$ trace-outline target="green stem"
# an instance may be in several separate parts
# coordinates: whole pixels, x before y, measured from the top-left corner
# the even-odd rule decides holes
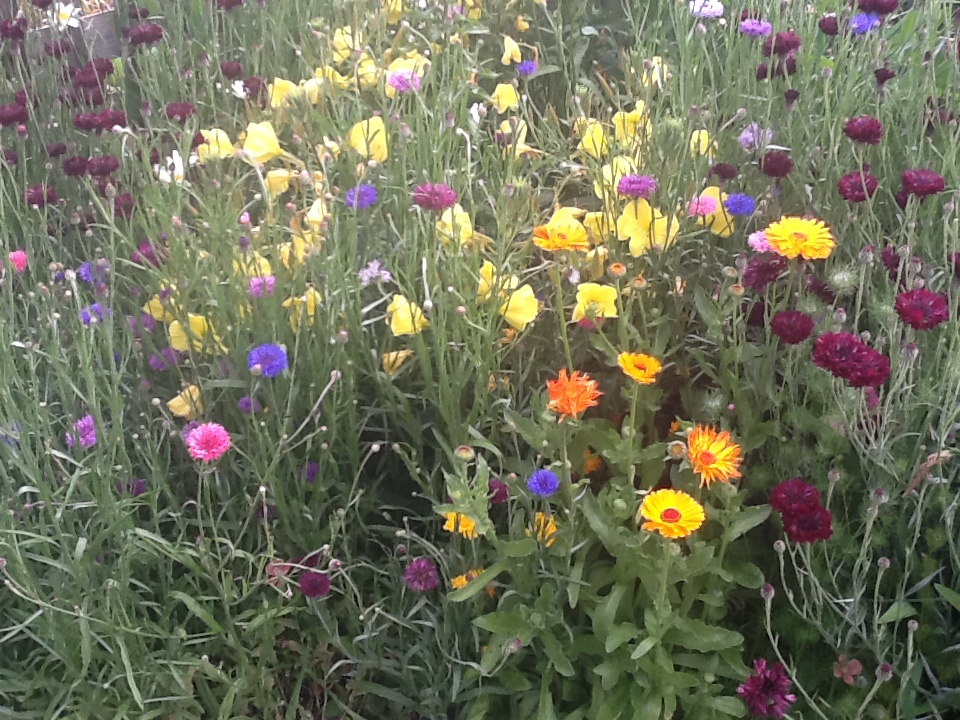
[[[556,290],[557,314],[568,371],[573,372],[574,367],[573,365],[564,311],[562,281],[560,272],[558,266],[553,266],[550,270],[550,274],[554,279]]]

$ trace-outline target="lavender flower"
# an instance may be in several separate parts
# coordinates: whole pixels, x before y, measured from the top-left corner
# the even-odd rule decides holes
[[[252,277],[248,279],[247,289],[247,293],[250,297],[259,298],[273,295],[276,283],[276,278],[272,275],[263,277]]]
[[[749,124],[739,136],[738,141],[741,147],[746,151],[753,151],[762,150],[774,140],[774,131],[771,129],[765,129],[758,123],[754,122]]]
[[[362,287],[366,287],[374,282],[378,282],[387,283],[392,281],[392,274],[385,268],[380,260],[375,259],[368,263],[364,268],[359,271],[359,276]]]
[[[772,24],[762,20],[752,18],[748,18],[740,22],[739,31],[743,34],[753,37],[764,37],[769,36],[772,32]]]
[[[80,311],[79,316],[85,326],[91,325],[92,323],[103,322],[105,318],[112,316],[112,311],[109,307],[105,308],[99,303],[93,303]]]
[[[421,77],[415,72],[411,70],[400,70],[388,74],[386,81],[389,86],[398,93],[403,94],[419,90],[421,83]]]
[[[240,411],[246,415],[252,415],[258,413],[262,408],[260,402],[255,398],[251,396],[244,396],[237,402],[237,406]]]
[[[80,447],[86,449],[94,446],[97,442],[97,433],[94,419],[88,414],[73,423],[71,431],[66,434],[65,441],[68,447],[72,449],[78,442]]]
[[[690,12],[694,17],[712,19],[722,17],[724,10],[724,4],[718,0],[690,0],[689,5]]]
[[[874,13],[858,13],[850,18],[849,25],[851,32],[855,35],[862,35],[879,26],[880,22],[880,16]]]

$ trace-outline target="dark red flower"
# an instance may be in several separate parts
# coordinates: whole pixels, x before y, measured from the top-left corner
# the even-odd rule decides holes
[[[101,123],[101,118],[99,114],[83,112],[78,114],[73,117],[73,124],[78,130],[90,132],[99,132],[103,129]]]
[[[301,572],[299,580],[299,589],[304,596],[310,598],[318,598],[326,596],[331,591],[331,582],[327,574],[314,570],[305,570]]]
[[[771,320],[770,326],[773,333],[779,337],[782,341],[788,344],[798,344],[811,337],[814,327],[813,319],[806,313],[796,310],[781,310],[776,313]]]
[[[880,255],[882,263],[887,270],[891,280],[896,280],[900,267],[900,257],[895,249],[891,246],[886,246],[881,251]]]
[[[782,273],[786,271],[787,265],[785,258],[775,253],[760,253],[750,258],[743,272],[743,283],[746,288],[759,292],[763,292],[767,285],[777,280]]]
[[[793,89],[789,89],[784,92],[784,101],[787,109],[792,109],[794,105],[799,98],[801,94],[799,90]]]
[[[845,124],[843,130],[844,134],[850,139],[856,142],[872,145],[878,145],[882,139],[883,133],[883,125],[877,118],[865,115],[850,118]]]
[[[917,330],[928,330],[936,327],[947,320],[949,313],[949,308],[946,298],[939,294],[923,288],[920,288],[899,293],[895,302],[895,309],[902,321]]]
[[[829,286],[826,282],[813,274],[806,275],[806,291],[812,294],[825,303],[832,304],[836,299],[836,294]]]
[[[64,159],[61,165],[63,173],[70,177],[80,177],[88,174],[88,158],[80,156],[72,156]]]
[[[799,513],[822,505],[820,494],[816,487],[806,482],[801,477],[795,477],[778,484],[771,490],[769,504],[776,510],[783,515]]]
[[[61,38],[55,41],[49,41],[44,43],[44,51],[47,56],[54,58],[59,58],[70,53],[74,50],[74,43],[68,38]]]
[[[191,103],[183,102],[174,102],[167,104],[165,109],[166,115],[169,119],[173,120],[181,124],[185,123],[188,118],[196,114],[196,108]]]
[[[149,10],[145,8],[139,8],[135,6],[128,9],[128,15],[130,19],[135,20],[144,19],[150,16]]]
[[[119,168],[120,164],[119,160],[115,157],[111,156],[90,157],[87,167],[89,174],[95,177],[104,177],[109,175],[114,172]]]
[[[224,61],[220,63],[221,73],[227,78],[232,80],[239,79],[243,74],[243,67],[241,63],[237,61]]]
[[[784,151],[768,151],[761,160],[760,167],[761,171],[769,177],[778,179],[786,177],[793,170],[793,164],[789,154]]]
[[[96,107],[103,105],[104,99],[101,89],[98,86],[93,88],[80,88],[79,97],[87,106]]]
[[[774,77],[782,78],[794,75],[797,71],[797,65],[796,58],[791,55],[780,61],[774,62],[772,74]]]
[[[956,252],[951,257],[951,262],[953,267],[953,271],[955,278],[960,279],[960,252]]]
[[[25,191],[25,200],[28,206],[33,207],[42,208],[49,204],[53,204],[57,202],[59,198],[53,186],[42,184],[35,184],[27,187]]]
[[[878,180],[868,171],[864,170],[863,173],[859,172],[851,172],[841,177],[838,182],[838,192],[846,201],[854,203],[861,203],[872,197],[878,188]]]
[[[27,19],[22,17],[14,20],[7,19],[0,21],[0,38],[2,38],[17,43],[23,40],[28,26]]]
[[[829,36],[837,36],[839,29],[839,25],[837,16],[834,12],[821,17],[818,24],[820,31]]]
[[[16,103],[24,107],[32,106],[37,107],[40,100],[38,96],[30,93],[27,89],[21,88],[15,95],[15,99]]]
[[[217,0],[217,7],[224,10],[229,11],[243,4],[243,0]]]
[[[884,15],[892,13],[898,8],[899,0],[858,0],[858,6],[864,13],[874,13],[880,15]]]
[[[114,73],[115,69],[114,62],[108,58],[99,57],[91,60],[84,66],[84,70],[91,70],[96,73],[99,77],[104,78]]]
[[[762,81],[767,79],[769,75],[769,66],[765,63],[761,63],[757,68],[755,76],[757,81]]]
[[[746,302],[742,306],[746,316],[747,326],[760,328],[764,327],[766,323],[766,306],[764,300],[760,299],[751,304]]]
[[[928,169],[913,169],[904,171],[901,176],[902,187],[910,194],[916,195],[920,199],[942,192],[945,188],[945,179],[938,173]]]
[[[118,218],[129,218],[132,213],[134,205],[134,200],[132,194],[128,192],[126,193],[118,194],[114,200],[114,216]]]
[[[101,112],[99,116],[99,122],[102,129],[109,130],[116,126],[125,127],[127,124],[127,119],[124,111],[115,109],[106,109]]]
[[[163,29],[160,25],[153,23],[144,23],[129,29],[127,36],[131,45],[137,46],[154,44],[163,38],[164,33]]]
[[[789,692],[791,683],[785,672],[785,668],[779,663],[773,663],[768,669],[766,659],[755,659],[754,664],[754,673],[737,689],[737,693],[743,700],[750,712],[758,717],[782,718],[796,700],[796,696]]]
[[[728,163],[717,163],[710,167],[710,174],[714,175],[721,180],[727,181],[736,178],[739,172],[737,167]]]
[[[858,355],[855,362],[851,363],[846,372],[846,379],[850,387],[856,388],[877,387],[884,384],[890,376],[890,361],[888,357],[874,349],[864,345],[862,350]]]
[[[829,510],[819,505],[798,513],[783,516],[784,530],[788,538],[795,543],[812,543],[818,541],[826,541],[832,537],[832,515]]]
[[[812,357],[813,364],[828,371],[836,377],[841,378],[847,378],[851,365],[857,363],[867,347],[855,334],[844,332],[827,332],[818,337],[814,346]]]
[[[53,0],[31,0],[31,2],[36,8],[44,9],[48,8],[53,4]]]
[[[901,209],[905,209],[909,198],[910,194],[905,188],[901,187],[895,194],[895,200],[898,205]]]
[[[888,68],[879,68],[874,71],[875,80],[878,88],[882,88],[886,83],[896,77],[896,73]]]
[[[12,103],[0,106],[0,126],[5,127],[18,124],[26,123],[29,119],[29,115],[26,107],[18,103]]]
[[[67,147],[65,143],[55,143],[53,144],[49,144],[45,146],[45,151],[48,157],[53,158],[59,157],[65,154],[67,150]]]
[[[763,56],[769,56],[775,54],[781,57],[784,57],[800,48],[801,44],[801,38],[789,30],[784,32],[779,32],[765,40],[762,48]]]
[[[13,150],[6,147],[3,151],[3,157],[4,161],[8,166],[13,167],[19,164],[19,157],[17,153]]]
[[[267,83],[262,79],[255,76],[244,78],[243,85],[248,97],[252,101],[258,101],[264,108],[269,98],[269,91]]]

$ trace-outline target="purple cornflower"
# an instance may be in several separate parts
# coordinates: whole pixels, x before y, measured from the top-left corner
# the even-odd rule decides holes
[[[643,175],[624,175],[619,181],[617,187],[617,192],[621,195],[634,198],[642,198],[647,199],[657,190],[657,183],[655,179],[649,176]]]
[[[753,151],[762,150],[774,140],[774,131],[771,129],[764,129],[758,122],[753,122],[748,125],[739,136],[738,141],[741,147],[746,151]]]
[[[398,93],[403,94],[419,90],[421,85],[421,77],[415,72],[411,70],[400,70],[388,74],[386,81],[389,86]]]
[[[752,714],[762,717],[775,718],[782,718],[790,707],[796,700],[796,696],[788,692],[791,684],[783,666],[779,663],[774,663],[768,668],[766,659],[754,659],[754,674],[738,687],[737,692],[744,701]]]
[[[452,207],[457,203],[458,197],[457,192],[445,184],[439,183],[434,184],[424,183],[415,187],[413,191],[413,203],[426,210],[441,212]]]
[[[77,268],[76,275],[85,283],[93,285],[101,285],[105,284],[109,276],[110,267],[108,261],[104,259],[98,259],[96,263],[84,262]]]
[[[179,359],[179,353],[173,349],[168,347],[162,349],[159,354],[152,354],[148,360],[149,367],[154,370],[159,372],[177,366]]]
[[[745,194],[736,193],[728,196],[723,204],[725,209],[733,216],[748,216],[753,214],[756,209],[756,203],[752,197]]]
[[[105,308],[99,303],[93,303],[80,311],[79,316],[85,326],[91,325],[92,323],[103,322],[106,317],[112,316],[112,311],[109,307]]]
[[[302,472],[302,476],[307,483],[312,483],[316,481],[320,466],[318,462],[312,461],[307,463]]]
[[[247,290],[247,294],[252,297],[260,298],[265,295],[272,296],[274,292],[276,282],[276,278],[272,275],[263,277],[252,277],[248,279]]]
[[[72,430],[66,434],[65,441],[68,447],[72,449],[79,442],[80,447],[86,449],[94,446],[97,442],[97,433],[95,423],[93,417],[88,414],[76,421],[72,426]]]
[[[501,504],[506,502],[509,498],[509,488],[507,484],[496,478],[491,478],[488,482],[488,495],[490,504]]]
[[[381,261],[376,259],[371,261],[363,268],[358,272],[362,287],[366,287],[374,282],[380,282],[387,283],[392,281],[392,275],[383,265]]]
[[[858,13],[850,18],[849,25],[852,34],[857,35],[865,34],[880,24],[880,16],[874,13]]]
[[[355,210],[361,210],[369,208],[377,202],[378,198],[377,190],[371,185],[367,184],[361,184],[346,191],[344,198],[345,204],[349,207]]]
[[[412,560],[407,566],[404,572],[404,582],[411,589],[417,592],[427,592],[436,588],[439,584],[439,575],[436,566],[429,558],[423,557],[419,557]]]
[[[125,482],[119,480],[116,484],[116,489],[119,494],[128,494],[133,497],[137,497],[145,493],[147,489],[147,482],[143,479],[132,479]]]
[[[762,20],[752,18],[748,18],[740,22],[739,31],[743,34],[753,37],[764,37],[769,36],[772,32],[772,24]]]
[[[247,415],[252,415],[257,413],[263,408],[256,398],[249,396],[243,396],[237,403],[238,410]]]
[[[248,369],[252,372],[257,372],[267,378],[275,377],[284,371],[288,365],[287,353],[282,346],[274,344],[264,344],[252,349],[248,355]]]
[[[528,77],[533,75],[537,71],[538,67],[537,62],[533,60],[527,60],[518,64],[516,68],[517,73],[522,77]]]
[[[543,497],[548,497],[556,493],[560,485],[560,481],[556,474],[548,469],[539,469],[532,474],[527,480],[526,484],[529,491],[536,495]]]

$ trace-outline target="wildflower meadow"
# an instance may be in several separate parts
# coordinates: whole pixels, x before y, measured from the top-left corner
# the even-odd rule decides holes
[[[753,717],[804,720],[960,719],[960,4],[946,0],[57,0],[0,0],[0,576],[0,717],[17,719],[704,720]]]

